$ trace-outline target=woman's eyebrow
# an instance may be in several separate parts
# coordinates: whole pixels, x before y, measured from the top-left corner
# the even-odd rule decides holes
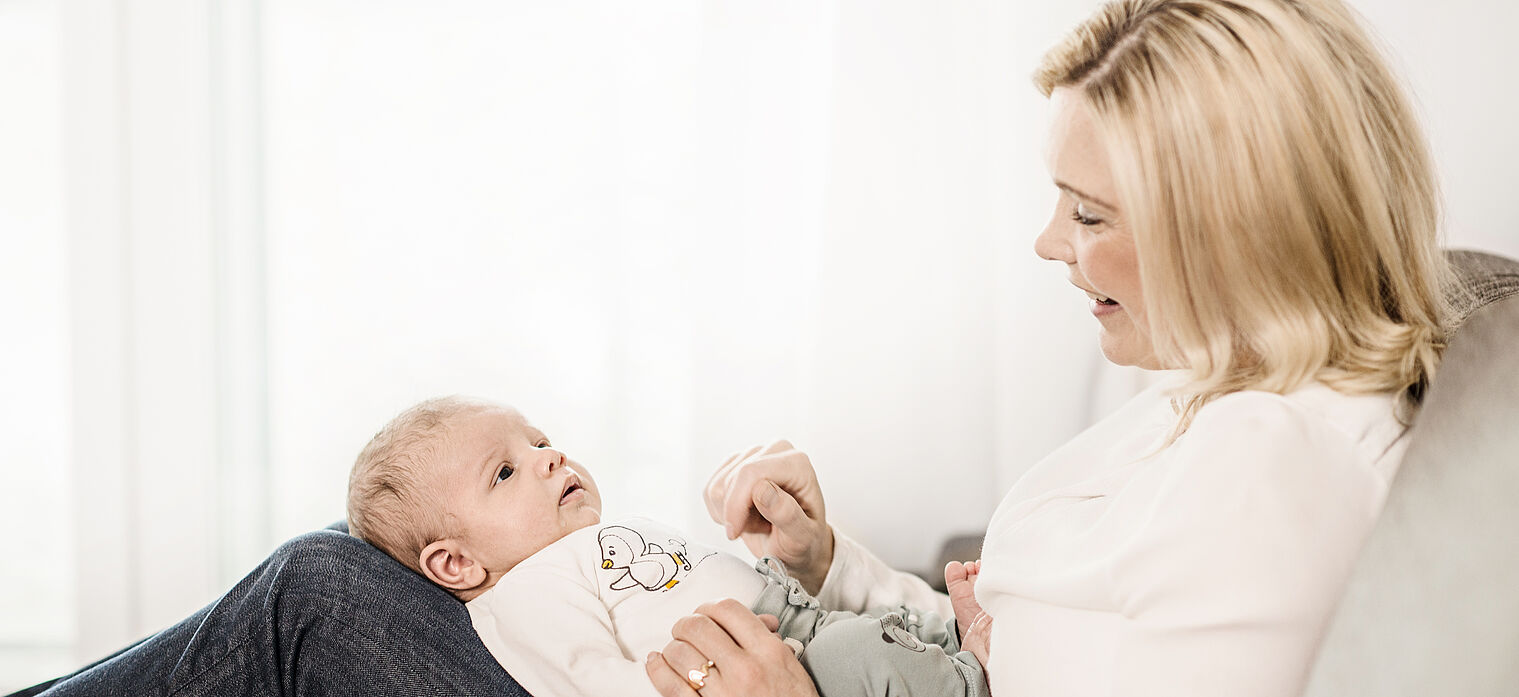
[[[1072,195],[1085,200],[1112,211],[1117,211],[1116,206],[1088,194],[1062,181],[1057,180],[1053,183],[1060,189]]]

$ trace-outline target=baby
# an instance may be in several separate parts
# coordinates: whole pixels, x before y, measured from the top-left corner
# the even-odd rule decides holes
[[[667,644],[672,624],[704,602],[729,597],[745,602],[757,613],[777,616],[781,638],[795,650],[824,697],[851,695],[989,695],[984,671],[989,633],[972,593],[979,564],[953,564],[945,571],[957,620],[943,623],[937,614],[899,607],[868,615],[826,610],[770,559],[753,566],[732,555],[699,545],[680,532],[641,518],[603,524],[599,491],[585,467],[567,457],[513,408],[452,397],[426,401],[405,411],[384,427],[359,454],[349,481],[348,515],[351,531],[466,602],[473,624],[486,647],[526,690],[541,697],[657,694],[644,672],[643,657]],[[708,671],[721,672],[710,664],[693,667],[688,680],[698,690]]]

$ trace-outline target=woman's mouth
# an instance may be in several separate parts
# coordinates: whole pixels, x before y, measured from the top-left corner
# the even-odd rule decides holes
[[[1088,291],[1087,294],[1092,301],[1091,310],[1094,315],[1100,317],[1116,312],[1122,307],[1120,303],[1105,296]]]

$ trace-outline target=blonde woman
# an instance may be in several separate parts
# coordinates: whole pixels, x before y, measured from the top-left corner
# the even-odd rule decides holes
[[[1442,348],[1440,287],[1445,272],[1436,244],[1437,191],[1428,154],[1407,99],[1350,10],[1338,0],[1119,0],[1103,7],[1046,56],[1035,77],[1055,113],[1048,164],[1060,197],[1052,220],[1033,245],[1038,255],[1065,265],[1074,291],[1090,296],[1105,356],[1115,363],[1174,373],[1034,466],[1008,493],[989,524],[975,595],[993,622],[989,677],[995,695],[1214,695],[1274,697],[1299,694],[1358,551],[1376,520],[1405,448],[1406,425],[1436,369]],[[778,556],[830,606],[858,610],[887,603],[947,607],[947,600],[830,529],[814,471],[806,455],[782,444],[737,455],[714,476],[706,494],[714,518],[758,553]],[[700,695],[815,695],[800,665],[755,616],[735,603],[710,605],[677,624],[667,650],[648,659],[649,676],[667,697],[696,695],[685,669],[710,665]]]

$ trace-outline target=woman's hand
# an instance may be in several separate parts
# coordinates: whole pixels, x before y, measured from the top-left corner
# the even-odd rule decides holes
[[[653,652],[646,659],[646,671],[652,683],[663,697],[818,697],[816,689],[793,651],[773,633],[778,623],[772,615],[757,616],[737,600],[724,599],[699,606],[695,614],[678,620],[672,629],[673,639],[662,652]],[[699,689],[688,681],[688,673],[695,668],[702,683]]]
[[[806,454],[783,440],[730,456],[707,483],[705,501],[712,520],[724,525],[729,539],[741,537],[750,551],[758,557],[771,556],[783,562],[788,573],[799,580],[808,591],[815,594],[819,591],[831,565],[834,546],[833,531],[826,521],[824,502],[815,472]]]

